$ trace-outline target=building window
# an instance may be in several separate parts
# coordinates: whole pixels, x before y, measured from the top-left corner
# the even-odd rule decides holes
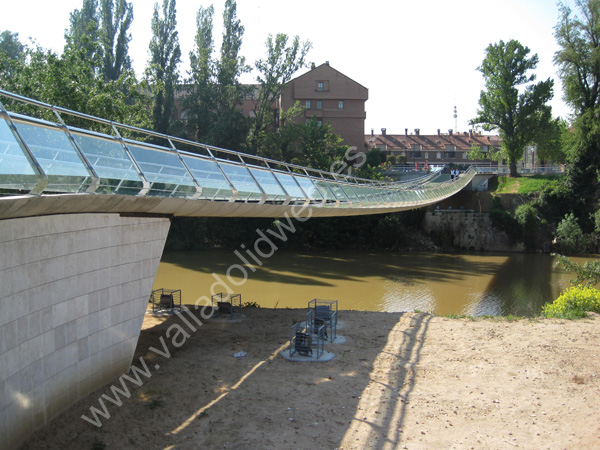
[[[338,108],[339,110],[343,110],[344,108],[344,101],[338,101]]]
[[[322,101],[317,101],[317,110],[322,110],[323,108]]]
[[[306,110],[310,110],[311,108],[311,102],[312,101],[308,100],[305,102],[305,106]]]
[[[441,152],[438,152],[437,155],[437,159],[441,159],[442,155],[441,157]]]
[[[424,158],[429,158],[429,156],[428,152],[425,152],[424,154]]]
[[[323,120],[319,119],[317,121],[318,126],[322,126],[322,121]]]
[[[444,152],[444,157],[447,158],[455,158],[456,155],[455,152]]]
[[[324,91],[324,82],[320,81],[318,82],[317,83],[317,91]]]

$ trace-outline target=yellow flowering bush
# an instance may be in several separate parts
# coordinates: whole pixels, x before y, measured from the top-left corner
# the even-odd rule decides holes
[[[586,311],[600,313],[600,291],[594,288],[578,285],[567,289],[552,303],[548,303],[542,307],[542,314],[546,317],[574,319],[586,316]]]

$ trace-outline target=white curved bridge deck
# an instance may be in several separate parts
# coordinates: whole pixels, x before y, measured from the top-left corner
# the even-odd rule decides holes
[[[0,90],[0,95],[36,107],[41,119],[9,112],[0,104],[0,218],[20,217],[62,213],[102,212],[119,213],[140,213],[181,216],[281,217],[293,207],[313,216],[337,216],[372,214],[414,209],[438,202],[454,194],[466,186],[476,173],[470,169],[455,181],[435,182],[438,172],[433,171],[409,182],[383,182],[356,178],[343,173],[325,172],[222,149],[113,122],[31,100]],[[111,130],[111,135],[66,125],[62,115],[76,116],[89,122],[91,128]],[[137,139],[123,138],[126,134],[135,135]]]

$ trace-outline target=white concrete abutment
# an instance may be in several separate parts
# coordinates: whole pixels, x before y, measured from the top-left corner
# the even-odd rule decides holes
[[[170,225],[170,219],[162,217],[131,217],[104,213],[56,215],[0,220],[0,448],[15,448],[34,430],[45,424],[73,403],[127,371],[131,363],[151,291]]]

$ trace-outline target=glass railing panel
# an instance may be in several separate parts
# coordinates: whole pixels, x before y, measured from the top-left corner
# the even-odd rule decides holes
[[[50,181],[44,192],[83,192],[88,188],[91,182],[91,175],[83,163],[77,151],[64,131],[48,126],[36,125],[15,120],[16,127]]]
[[[294,174],[294,177],[298,182],[303,190],[305,192],[309,199],[316,201],[320,201],[324,199],[320,189],[314,184],[312,180],[307,177],[299,176]]]
[[[356,185],[358,184],[354,184],[349,187],[357,198],[359,202],[365,204],[369,202],[369,199],[366,192],[366,186]]]
[[[228,163],[222,160],[219,160],[219,164],[221,168],[238,192],[238,199],[243,200],[262,200],[262,192],[254,180],[245,166]]]
[[[278,182],[273,173],[267,170],[249,167],[249,169],[256,180],[260,185],[267,196],[267,201],[280,201],[285,200],[285,193],[282,189]]]
[[[328,201],[335,201],[339,199],[333,192],[330,188],[333,183],[330,183],[325,180],[321,179],[313,179],[314,183],[317,188],[324,199]],[[342,201],[347,201],[346,197],[344,196],[343,192],[339,192],[340,197],[339,200]]]
[[[127,195],[135,195],[143,188],[143,184],[136,167],[128,156],[120,142],[98,136],[72,131],[73,138],[92,166],[100,179],[100,184],[96,192],[99,193],[115,193]]]
[[[274,175],[284,188],[292,200],[305,199],[307,194],[305,194],[295,181],[295,177],[288,173],[284,173],[275,171]],[[314,186],[310,188],[314,190]]]
[[[327,183],[334,194],[340,202],[345,202],[352,201],[352,198],[348,198],[345,193],[343,189],[341,184],[336,183],[332,182],[327,182]]]
[[[127,142],[128,147],[145,177],[151,186],[150,190],[147,195],[154,196],[177,197],[189,198],[196,194],[197,191],[194,182],[181,162],[177,154],[169,150],[161,150]]]
[[[354,191],[349,185],[345,184],[336,184],[336,185],[346,196],[350,201],[355,202],[359,202],[360,200],[358,196],[354,193]]]
[[[220,200],[228,200],[232,197],[233,193],[232,189],[215,162],[200,156],[191,156],[183,155],[182,158],[196,180],[202,188],[202,197]]]
[[[366,191],[370,203],[375,204],[381,203],[383,200],[379,194],[378,190],[376,188],[370,187],[365,187],[364,190]]]
[[[4,190],[28,192],[35,188],[37,182],[37,178],[34,170],[30,164],[23,150],[19,144],[5,120],[0,120],[0,189]],[[0,195],[5,194],[0,191]]]

